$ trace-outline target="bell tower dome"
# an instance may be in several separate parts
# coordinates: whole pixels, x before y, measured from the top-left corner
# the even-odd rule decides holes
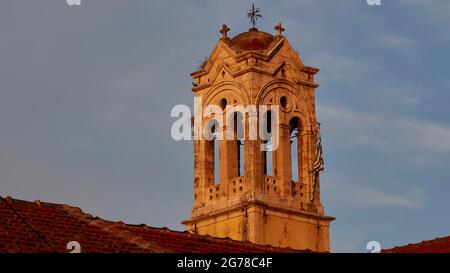
[[[202,124],[198,137],[194,141],[194,205],[189,219],[182,222],[188,231],[198,234],[208,234],[215,237],[224,237],[261,244],[319,251],[329,251],[329,224],[335,218],[325,215],[320,198],[320,183],[319,174],[323,167],[319,125],[316,120],[315,103],[315,89],[319,86],[314,79],[319,70],[304,64],[283,34],[284,27],[280,23],[275,26],[277,33],[273,35],[254,28],[233,37],[228,37],[229,28],[224,24],[220,31],[222,35],[211,54],[198,71],[191,74],[194,80],[193,96],[201,101],[202,116],[194,122]],[[251,131],[251,123],[257,119],[257,132],[267,131],[269,139],[255,138]],[[228,134],[232,131],[232,139],[218,138]],[[210,109],[223,110],[223,116]],[[231,112],[231,107],[242,110]],[[273,149],[261,149],[261,147],[276,147]]]

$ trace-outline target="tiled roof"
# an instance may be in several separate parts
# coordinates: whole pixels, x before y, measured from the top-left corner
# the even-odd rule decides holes
[[[422,242],[405,245],[403,246],[399,246],[389,249],[382,250],[383,253],[450,253],[450,236],[446,237],[438,238],[432,240],[422,241]]]
[[[215,252],[213,253],[236,252],[295,252],[289,248],[279,248],[226,239],[215,238],[170,230],[166,228],[157,228],[144,225],[132,225],[121,222],[108,221],[85,213],[78,208],[62,204],[55,204],[36,201],[32,202],[19,200],[9,197],[0,199],[0,252],[69,252],[66,245],[71,241],[77,241],[81,247],[81,252],[165,252],[188,253],[195,252],[200,253]]]
[[[235,36],[231,40],[231,48],[237,52],[253,50],[264,50],[268,49],[274,40],[274,36],[268,33],[260,31],[254,28],[253,28],[248,31]]]

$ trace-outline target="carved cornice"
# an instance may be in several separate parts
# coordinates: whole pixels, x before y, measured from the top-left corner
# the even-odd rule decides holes
[[[318,213],[302,210],[285,207],[269,204],[269,203],[257,200],[249,201],[245,204],[246,208],[255,207],[259,207],[268,211],[274,211],[291,215],[295,215],[301,217],[305,217],[320,220],[327,221],[331,221],[335,220],[335,217],[324,215]],[[241,212],[243,207],[241,203],[235,205],[212,212],[202,214],[202,215],[192,217],[189,219],[182,221],[183,225],[190,224],[201,221],[206,219],[213,218],[228,214],[231,212]]]

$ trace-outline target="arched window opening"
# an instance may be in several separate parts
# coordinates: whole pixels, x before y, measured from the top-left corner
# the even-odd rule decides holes
[[[218,184],[220,180],[220,175],[219,142],[218,132],[219,128],[219,124],[217,120],[213,119],[208,122],[206,127],[206,131],[205,154],[206,167],[209,172],[207,173],[208,183],[210,185]]]
[[[226,107],[228,102],[227,101],[225,98],[222,98],[220,101],[220,105],[219,105],[223,111],[224,110],[225,110]]]
[[[244,174],[244,141],[242,140],[237,140],[238,162],[238,167],[239,165],[238,172],[238,176],[243,176]]]
[[[291,179],[296,182],[300,181],[301,163],[301,149],[300,120],[297,118],[293,118],[290,122],[290,147],[291,169]]]
[[[286,107],[288,103],[287,98],[284,96],[283,95],[280,99],[280,104],[283,108],[287,108]]]
[[[263,142],[265,146],[263,153],[264,170],[264,174],[269,176],[273,175],[273,163],[272,159],[273,155],[271,145],[272,147],[272,136],[271,131],[272,117],[272,113],[269,109],[269,111],[265,112],[263,117],[264,121],[263,125],[261,126],[264,126],[263,138]]]
[[[243,114],[240,112],[235,112],[233,115],[234,121],[234,125],[235,139],[240,140],[244,140],[244,121]]]
[[[236,146],[237,160],[237,176],[241,176],[244,175],[244,142],[245,137],[244,134],[244,119],[243,114],[239,112],[235,112],[233,115],[234,123],[234,131],[236,142],[237,148]]]
[[[214,177],[215,185],[219,184],[220,180],[220,156],[219,141],[217,137],[215,137],[214,141],[213,139],[214,151],[213,149],[214,157]]]

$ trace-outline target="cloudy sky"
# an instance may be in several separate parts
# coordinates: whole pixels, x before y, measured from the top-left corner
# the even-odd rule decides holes
[[[108,219],[181,229],[180,221],[187,218],[192,204],[192,143],[176,142],[170,137],[171,109],[176,104],[193,105],[189,73],[195,70],[201,60],[210,53],[220,36],[218,30],[222,23],[228,23],[232,36],[247,30],[250,26],[245,14],[252,1],[81,0],[81,7],[69,7],[64,0],[5,0],[0,3],[0,194],[21,199],[66,203],[81,207],[84,211]],[[366,243],[375,239],[384,248],[450,234],[450,109],[450,2],[439,0],[382,0],[382,7],[368,6],[365,0],[292,0],[288,1],[254,1],[264,14],[258,29],[274,33],[273,25],[280,20],[287,27],[285,34],[307,64],[322,69],[318,78],[321,85],[317,92],[318,116],[322,124],[326,170],[322,177],[322,200],[328,214],[337,217],[331,228],[332,251],[366,251]]]

